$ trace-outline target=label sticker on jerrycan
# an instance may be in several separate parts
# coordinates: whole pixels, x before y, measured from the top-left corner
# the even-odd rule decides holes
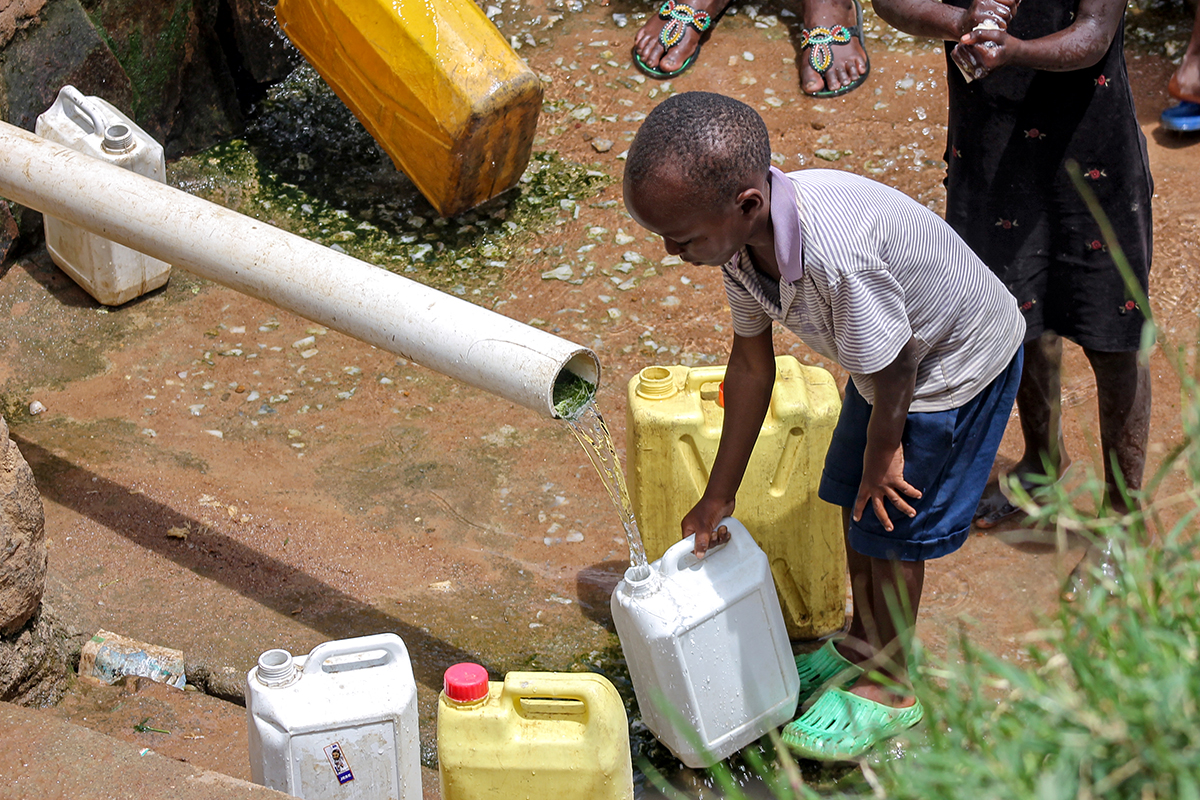
[[[335,742],[323,748],[337,777],[339,784],[345,784],[354,780],[354,776],[346,759],[343,751],[339,743]]]

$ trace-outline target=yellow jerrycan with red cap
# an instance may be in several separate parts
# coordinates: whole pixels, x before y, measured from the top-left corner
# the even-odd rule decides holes
[[[800,364],[792,355],[776,357],[776,378],[770,405],[736,499],[736,515],[767,555],[790,639],[814,639],[840,629],[845,625],[846,561],[840,509],[817,498],[824,460],[842,405],[833,376],[824,369]],[[628,383],[626,431],[628,488],[649,561],[656,560],[681,537],[680,521],[703,494],[718,447],[724,418],[721,385],[725,376],[725,366],[690,367],[677,365],[646,367]]]
[[[634,792],[627,717],[619,693],[605,677],[591,673],[509,672],[502,682],[491,681],[485,668],[477,664],[459,663],[446,670],[437,716],[438,766],[442,800],[633,800]]]
[[[394,161],[442,216],[454,216],[515,186],[528,164],[543,93],[540,78],[519,58],[489,19],[471,0],[279,0],[275,13],[282,30]]]

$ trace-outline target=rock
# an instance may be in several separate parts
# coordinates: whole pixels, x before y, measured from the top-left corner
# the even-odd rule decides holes
[[[277,0],[230,0],[230,8],[233,19],[232,27],[242,65],[254,81],[260,84],[273,83],[285,78],[300,61],[301,56],[279,27],[275,17],[274,10]]]
[[[211,666],[202,662],[187,662],[186,669],[188,684],[207,694],[240,705],[245,705],[245,691],[246,671],[227,666]]]
[[[4,87],[4,96],[0,98],[0,118],[32,132],[36,118],[52,104],[61,86],[70,83],[86,95],[100,95],[119,108],[130,109],[133,97],[133,88],[121,65],[100,36],[77,0],[47,0],[42,10],[40,23],[30,25],[15,35],[0,54],[0,87]]]
[[[201,149],[240,132],[243,122],[233,77],[217,32],[219,0],[160,0],[151,4],[140,0],[89,0],[92,18],[136,91],[133,103],[124,105],[101,93],[97,93],[124,110],[155,139],[164,144],[168,159]]]
[[[0,48],[7,44],[12,38],[16,31],[20,30],[32,23],[45,4],[47,0],[0,0]]]
[[[19,236],[19,228],[7,201],[0,200],[0,264],[6,263],[11,255],[15,255]]]
[[[67,670],[67,643],[61,627],[52,612],[44,610],[28,621],[24,627],[14,634],[0,637],[0,700],[30,707],[47,707],[55,704],[65,695]]]
[[[45,589],[47,554],[44,538],[44,518],[42,502],[31,469],[9,436],[7,423],[0,417],[0,549],[0,633],[7,636],[20,630],[36,611]]]

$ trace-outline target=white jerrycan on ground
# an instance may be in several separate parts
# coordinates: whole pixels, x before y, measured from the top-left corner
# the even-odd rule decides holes
[[[294,658],[284,649],[267,650],[248,674],[246,696],[252,781],[306,800],[422,800],[415,679],[406,647],[396,634],[387,633],[320,644],[307,655]]]
[[[165,161],[163,147],[116,108],[101,98],[83,95],[71,85],[62,86],[53,105],[36,119],[36,135],[165,184]],[[54,262],[100,303],[111,306],[120,305],[164,285],[169,280],[171,265],[73,225],[46,215],[44,219],[47,248]],[[112,197],[112,203],[121,203],[121,197]]]
[[[688,767],[706,767],[730,755],[792,719],[797,706],[799,679],[767,558],[744,527],[732,517],[722,521],[732,535],[729,543],[709,550],[703,561],[694,558],[692,537],[673,544],[650,568],[647,577],[639,577],[631,567],[612,594],[611,609],[644,723],[655,736]]]

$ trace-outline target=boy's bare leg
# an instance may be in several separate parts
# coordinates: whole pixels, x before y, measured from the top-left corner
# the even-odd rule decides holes
[[[868,608],[870,617],[875,622],[867,630],[868,640],[876,653],[873,663],[862,665],[870,670],[860,677],[849,691],[864,698],[895,707],[910,707],[916,700],[911,694],[897,692],[896,687],[910,687],[906,644],[911,640],[911,630],[915,623],[924,581],[925,561],[893,561],[867,557],[871,573],[871,600]],[[882,673],[882,682],[872,677],[871,671]]]
[[[1071,462],[1066,450],[1061,421],[1061,381],[1062,339],[1054,333],[1048,332],[1025,345],[1023,370],[1016,400],[1024,442],[1024,453],[1011,472],[1028,488],[1036,486],[1029,477],[1045,475],[1047,460],[1054,473],[1051,477],[1060,478]],[[976,511],[976,525],[986,529],[1015,514],[1018,510],[1005,497],[998,481],[988,483]]]
[[[833,58],[832,63],[823,76],[811,66],[807,50],[798,55],[802,91],[811,94],[825,90],[833,91],[851,83],[866,72],[868,62],[858,37],[852,37],[850,43],[831,47]],[[853,26],[857,23],[857,13],[853,0],[803,0],[802,16],[804,27],[810,29],[820,26],[831,27],[836,25]]]
[[[835,645],[840,654],[852,663],[859,664],[871,658],[876,650],[869,645],[876,637],[868,632],[876,629],[872,610],[874,601],[872,587],[872,567],[870,558],[854,551],[847,540],[845,547],[852,594],[852,618],[850,626],[845,637]],[[843,532],[848,536],[851,509],[843,508]]]
[[[1132,510],[1123,497],[1113,467],[1114,456],[1123,482],[1128,491],[1134,495],[1142,489],[1151,409],[1151,390],[1149,368],[1137,352],[1107,353],[1084,349],[1096,378],[1107,500],[1115,512],[1122,514]],[[1135,495],[1131,507],[1139,507]]]
[[[681,40],[664,53],[664,49],[659,39],[660,33],[668,21],[659,16],[656,9],[653,14],[636,34],[633,49],[640,57],[647,67],[669,73],[678,70],[695,51],[702,35],[691,26],[687,26]],[[681,0],[697,11],[706,11],[714,20],[728,4],[728,0]]]

